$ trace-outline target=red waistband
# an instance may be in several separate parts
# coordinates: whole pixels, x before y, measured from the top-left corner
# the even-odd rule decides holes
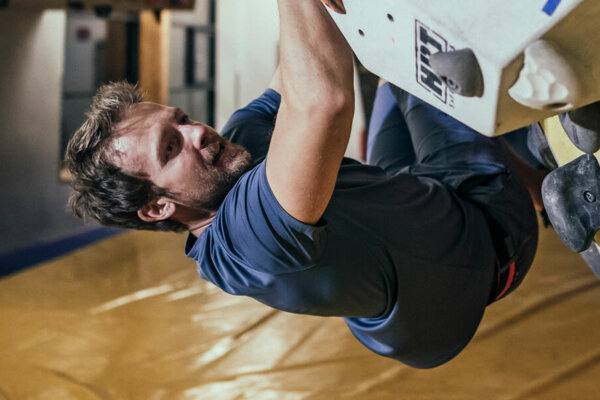
[[[509,268],[505,268],[504,272],[500,271],[498,272],[497,287],[498,288],[504,285],[503,289],[500,292],[495,298],[494,301],[501,299],[507,292],[511,286],[514,281],[515,276],[516,272],[516,268],[515,261],[512,261],[509,266]]]

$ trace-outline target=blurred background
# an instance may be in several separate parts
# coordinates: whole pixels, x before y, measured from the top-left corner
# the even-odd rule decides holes
[[[273,1],[219,1],[218,10],[214,0],[197,0],[190,10],[122,11],[117,0],[112,5],[88,7],[81,2],[71,2],[64,9],[46,9],[47,1],[10,1],[0,8],[0,72],[3,80],[0,89],[0,180],[3,190],[0,206],[7,211],[0,221],[0,259],[3,270],[10,268],[8,258],[13,253],[12,264],[17,263],[14,252],[80,234],[95,228],[71,216],[64,210],[69,190],[66,176],[61,173],[61,161],[69,138],[82,123],[93,96],[100,83],[124,79],[134,83],[140,80],[148,99],[181,107],[195,119],[221,127],[233,111],[261,93],[266,88],[277,63],[277,45],[278,27],[276,6]]]

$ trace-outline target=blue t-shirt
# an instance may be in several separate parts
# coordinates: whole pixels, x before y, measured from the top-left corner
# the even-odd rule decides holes
[[[492,244],[483,214],[478,207],[460,198],[455,192],[436,180],[407,174],[388,176],[379,168],[345,158],[340,168],[333,196],[320,222],[314,225],[302,223],[287,214],[274,197],[265,174],[265,158],[280,100],[276,92],[268,89],[261,97],[233,115],[223,131],[225,137],[248,148],[258,162],[252,170],[242,176],[226,197],[213,222],[197,239],[190,234],[186,247],[186,254],[197,261],[200,275],[230,294],[250,296],[274,308],[295,313],[343,317],[353,334],[366,346],[377,353],[419,368],[434,367],[451,359],[468,343],[477,328],[490,295],[495,262]]]

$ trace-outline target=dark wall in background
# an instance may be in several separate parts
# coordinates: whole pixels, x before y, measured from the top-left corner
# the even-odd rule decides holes
[[[65,40],[66,15],[64,11],[33,12],[0,9],[0,75],[2,79],[0,86],[0,208],[0,256],[41,243],[47,243],[92,229],[65,211],[65,206],[70,188],[58,179],[58,170],[61,157],[61,109]]]

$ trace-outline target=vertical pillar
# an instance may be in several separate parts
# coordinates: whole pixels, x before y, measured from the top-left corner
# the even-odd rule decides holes
[[[127,65],[126,67],[127,55],[127,42],[123,39],[127,37],[126,26],[126,22],[122,21],[108,20],[107,23],[107,35],[106,44],[107,48],[106,79],[108,81],[117,81],[122,80],[126,77]]]
[[[169,42],[170,36],[171,16],[169,11],[160,11],[160,18],[156,17],[156,13],[152,11],[140,11],[140,55],[139,74],[140,86],[145,95],[145,100],[167,105],[168,101],[169,81]]]

